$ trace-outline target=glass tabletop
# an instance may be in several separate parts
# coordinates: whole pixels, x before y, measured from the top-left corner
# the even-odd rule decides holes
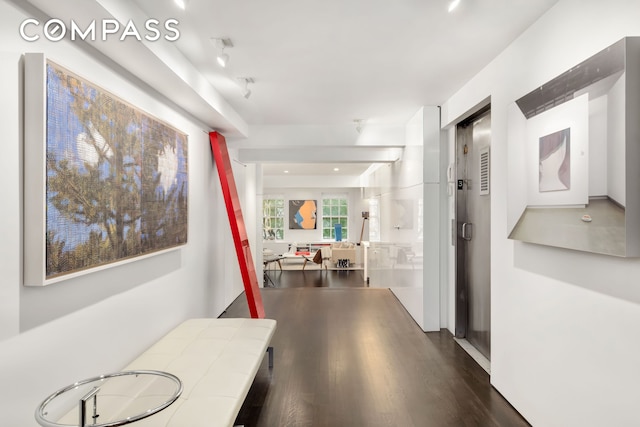
[[[157,413],[172,404],[181,395],[183,388],[180,379],[169,373],[159,371],[139,370],[137,371],[124,371],[87,379],[70,385],[57,391],[44,400],[37,409],[35,414],[37,422],[43,427],[113,427],[128,424]]]

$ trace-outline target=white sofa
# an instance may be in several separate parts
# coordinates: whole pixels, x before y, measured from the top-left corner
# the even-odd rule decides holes
[[[352,243],[344,242],[333,243],[331,249],[331,261],[333,264],[337,264],[339,260],[348,260],[350,264],[356,264],[356,245]]]

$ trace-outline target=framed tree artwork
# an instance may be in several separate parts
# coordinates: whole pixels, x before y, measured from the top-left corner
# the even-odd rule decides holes
[[[87,80],[37,54],[26,54],[25,59],[25,104],[29,112],[25,135],[25,194],[25,285],[44,285],[174,248],[186,244],[188,231],[188,142],[185,134],[135,107]]]

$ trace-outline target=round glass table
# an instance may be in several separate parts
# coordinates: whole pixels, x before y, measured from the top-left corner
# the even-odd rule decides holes
[[[166,408],[178,399],[183,389],[182,383],[178,377],[167,372],[147,370],[119,372],[83,380],[60,389],[48,397],[39,405],[35,415],[37,422],[44,427],[113,427],[129,424],[152,415]]]

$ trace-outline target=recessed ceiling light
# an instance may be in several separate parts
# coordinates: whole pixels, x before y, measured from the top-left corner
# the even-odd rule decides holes
[[[453,10],[457,8],[460,3],[460,0],[451,0],[449,4],[448,11],[448,12],[452,12]]]
[[[340,169],[336,167],[332,169],[334,170],[332,171],[338,172]]]
[[[186,9],[186,6],[188,2],[188,0],[174,0],[175,2],[178,6],[179,7],[184,10]]]
[[[284,173],[287,174],[290,172],[288,170],[284,170]]]

